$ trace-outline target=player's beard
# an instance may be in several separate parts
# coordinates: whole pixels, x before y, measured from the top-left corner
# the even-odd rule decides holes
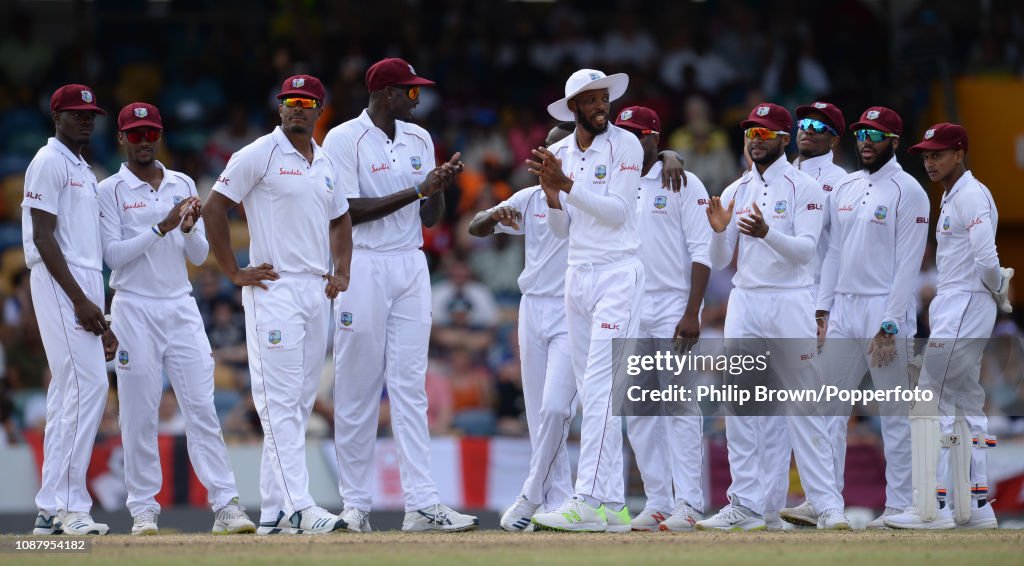
[[[575,112],[577,124],[589,133],[596,136],[605,132],[608,126],[607,114],[605,120],[603,127],[597,127],[592,124],[589,119],[588,120],[578,108]]]
[[[891,141],[887,149],[883,151],[876,150],[875,160],[869,164],[864,164],[862,154],[858,150],[858,159],[862,168],[873,174],[882,168],[887,163],[891,160],[895,152],[895,145]]]
[[[754,158],[751,154],[752,161],[758,165],[769,165],[778,160],[784,149],[783,144],[779,143],[774,149],[766,148],[766,152],[764,156],[760,158]]]

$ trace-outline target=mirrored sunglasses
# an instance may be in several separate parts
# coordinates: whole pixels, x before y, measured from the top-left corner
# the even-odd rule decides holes
[[[888,133],[873,129],[860,129],[855,131],[855,135],[858,142],[864,142],[869,140],[874,143],[878,143],[882,141],[886,138],[898,138],[899,136],[892,133]]]
[[[123,132],[125,138],[129,143],[136,144],[140,143],[144,141],[151,143],[158,141],[162,135],[162,130],[149,129],[147,130],[127,130]]]
[[[767,128],[759,127],[745,129],[744,133],[745,137],[752,140],[758,137],[763,140],[773,140],[782,135],[788,135],[789,132],[781,131],[774,131]]]
[[[808,118],[798,120],[798,128],[813,133],[828,133],[834,136],[839,135],[831,126],[819,120]]]
[[[281,101],[284,106],[289,108],[300,107],[304,109],[311,109],[319,107],[320,105],[319,101],[308,98],[286,98]]]

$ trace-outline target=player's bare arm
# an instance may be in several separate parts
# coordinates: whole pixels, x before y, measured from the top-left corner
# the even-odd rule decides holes
[[[352,232],[352,222],[350,212],[346,213],[331,223],[331,244],[333,255],[335,259],[333,274],[325,274],[324,278],[327,283],[325,290],[327,297],[333,300],[341,293],[347,290],[350,282],[351,260],[353,247]]]
[[[738,220],[738,227],[741,234],[757,238],[763,238],[767,235],[769,228],[767,224],[764,220],[763,215],[756,203],[752,203],[754,212],[748,216],[743,217]]]
[[[547,195],[549,190],[559,191],[569,193],[573,185],[573,181],[566,176],[562,170],[562,161],[545,147],[539,147],[531,151],[537,160],[526,160],[529,172],[538,176],[541,185]]]
[[[261,282],[267,280],[277,280],[279,277],[270,264],[264,263],[255,267],[239,268],[238,264],[231,247],[230,233],[227,212],[237,205],[227,197],[217,192],[211,192],[209,198],[202,211],[202,217],[205,222],[210,246],[219,265],[227,277],[237,286],[256,286],[266,290],[267,286]]]
[[[57,216],[34,207],[31,211],[33,241],[47,270],[72,302],[75,314],[84,329],[98,336],[102,335],[108,328],[102,309],[90,301],[69,270],[66,260],[55,236]]]
[[[735,199],[730,200],[728,208],[723,207],[720,197],[714,196],[710,198],[709,205],[706,210],[709,222],[713,230],[717,233],[724,232],[732,218],[735,203]]]
[[[499,224],[510,227],[514,229],[519,229],[519,224],[522,220],[522,213],[513,207],[509,206],[504,206],[489,210],[480,211],[476,214],[470,224],[468,230],[470,234],[479,237],[486,237],[492,234],[495,226]]]
[[[382,197],[369,198],[365,197],[353,198],[348,199],[353,226],[383,218],[412,203],[422,199],[428,203],[434,195],[450,186],[448,180],[461,171],[462,165],[458,159],[462,154],[456,153],[451,160],[429,172],[423,182],[416,186]],[[436,210],[440,211],[444,208],[443,195],[435,200],[440,201],[440,205]]]

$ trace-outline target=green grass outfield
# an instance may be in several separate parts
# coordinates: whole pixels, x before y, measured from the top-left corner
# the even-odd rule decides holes
[[[892,531],[815,532],[810,530],[775,533],[651,533],[605,534],[535,533],[514,534],[494,531],[448,534],[406,534],[398,532],[304,536],[257,537],[253,535],[217,536],[206,534],[164,534],[148,537],[116,535],[95,538],[90,554],[14,553],[9,550],[12,536],[0,536],[5,552],[0,553],[0,564],[81,564],[116,565],[181,564],[192,566],[207,564],[414,564],[418,566],[462,564],[545,564],[566,565],[691,563],[696,564],[811,564],[830,566],[850,564],[911,566],[918,564],[976,564],[984,566],[1024,565],[1024,530],[912,532]]]

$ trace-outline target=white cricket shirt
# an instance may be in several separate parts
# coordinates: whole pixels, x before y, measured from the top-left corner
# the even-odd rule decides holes
[[[677,292],[685,295],[690,289],[692,263],[697,262],[711,267],[709,249],[712,231],[705,215],[709,196],[702,182],[692,173],[686,171],[687,185],[677,192],[662,187],[661,175],[662,164],[659,160],[641,180],[637,202],[637,227],[641,243],[641,258],[645,268],[646,280],[645,292]]]
[[[22,221],[23,243],[27,267],[32,268],[41,263],[42,259],[33,241],[31,209],[40,209],[57,217],[54,235],[67,263],[79,267],[98,271],[102,271],[102,256],[99,225],[99,210],[96,196],[97,180],[90,167],[81,156],[73,154],[69,148],[52,136],[30,162],[25,175]]]
[[[978,292],[987,290],[984,285],[996,290],[1000,282],[999,259],[995,243],[998,215],[991,192],[970,173],[966,171],[947,194],[943,195],[936,231],[937,248],[936,257],[938,276],[937,292],[964,291]]]
[[[332,219],[342,216],[348,209],[348,202],[336,184],[332,161],[312,139],[314,157],[311,164],[296,150],[279,126],[271,133],[263,136],[234,154],[212,189],[244,206],[250,235],[250,267],[268,263],[279,273],[323,275],[330,272],[329,224]]]
[[[202,219],[198,221],[188,234],[183,233],[180,226],[160,238],[151,228],[162,221],[173,207],[185,199],[197,195],[194,181],[185,174],[167,169],[158,160],[155,165],[163,170],[163,177],[158,190],[141,180],[123,164],[119,171],[99,184],[100,226],[104,260],[112,270],[110,288],[152,298],[177,298],[192,291],[184,259],[201,266],[209,251]]]
[[[797,289],[810,287],[813,283],[813,259],[823,220],[822,190],[816,181],[790,164],[783,153],[761,176],[754,165],[739,179],[728,186],[721,197],[723,207],[727,208],[731,200],[735,199],[733,219],[721,233],[712,233],[711,258],[715,268],[723,268],[731,262],[734,251],[738,248],[737,272],[733,278],[734,286],[741,289]],[[757,238],[740,234],[738,226],[739,219],[753,214],[755,202],[760,209],[765,222],[770,228],[765,238]]]
[[[523,295],[555,297],[563,297],[568,256],[568,241],[553,234],[547,222],[549,211],[545,195],[539,185],[519,190],[508,199],[489,210],[492,211],[501,207],[511,207],[519,211],[522,215],[518,230],[498,223],[493,232],[525,236],[525,266],[517,281]]]
[[[820,185],[823,192],[822,204],[825,208],[822,230],[817,244],[813,267],[815,285],[820,283],[822,265],[828,250],[830,231],[830,219],[828,213],[829,198],[834,189],[838,184],[839,180],[847,174],[845,170],[834,163],[833,151],[830,151],[823,155],[805,159],[799,157],[793,161],[793,165],[816,180]]]
[[[418,125],[396,120],[395,139],[391,139],[380,129],[375,126],[365,109],[358,117],[332,128],[324,139],[324,150],[334,162],[335,176],[344,195],[349,198],[380,198],[411,188],[423,182],[429,172],[435,168],[434,146],[428,132]],[[422,223],[419,215],[420,203],[415,201],[388,215],[373,221],[359,224],[353,227],[353,244],[355,248],[386,252],[414,250],[422,246]]]
[[[816,309],[830,311],[837,293],[863,295],[888,295],[884,318],[877,323],[902,321],[908,313],[916,309],[914,294],[927,239],[929,203],[926,193],[916,180],[902,169],[894,157],[874,173],[870,174],[865,170],[855,171],[842,179],[830,197],[829,208],[831,235],[829,254],[824,262]]]
[[[569,238],[568,264],[572,266],[612,264],[636,257],[640,246],[636,225],[635,203],[643,159],[643,150],[635,135],[611,124],[606,131],[596,136],[591,145],[584,153],[577,148],[575,132],[548,148],[562,163],[563,172],[574,182],[562,210],[549,209],[548,218],[554,233]]]

